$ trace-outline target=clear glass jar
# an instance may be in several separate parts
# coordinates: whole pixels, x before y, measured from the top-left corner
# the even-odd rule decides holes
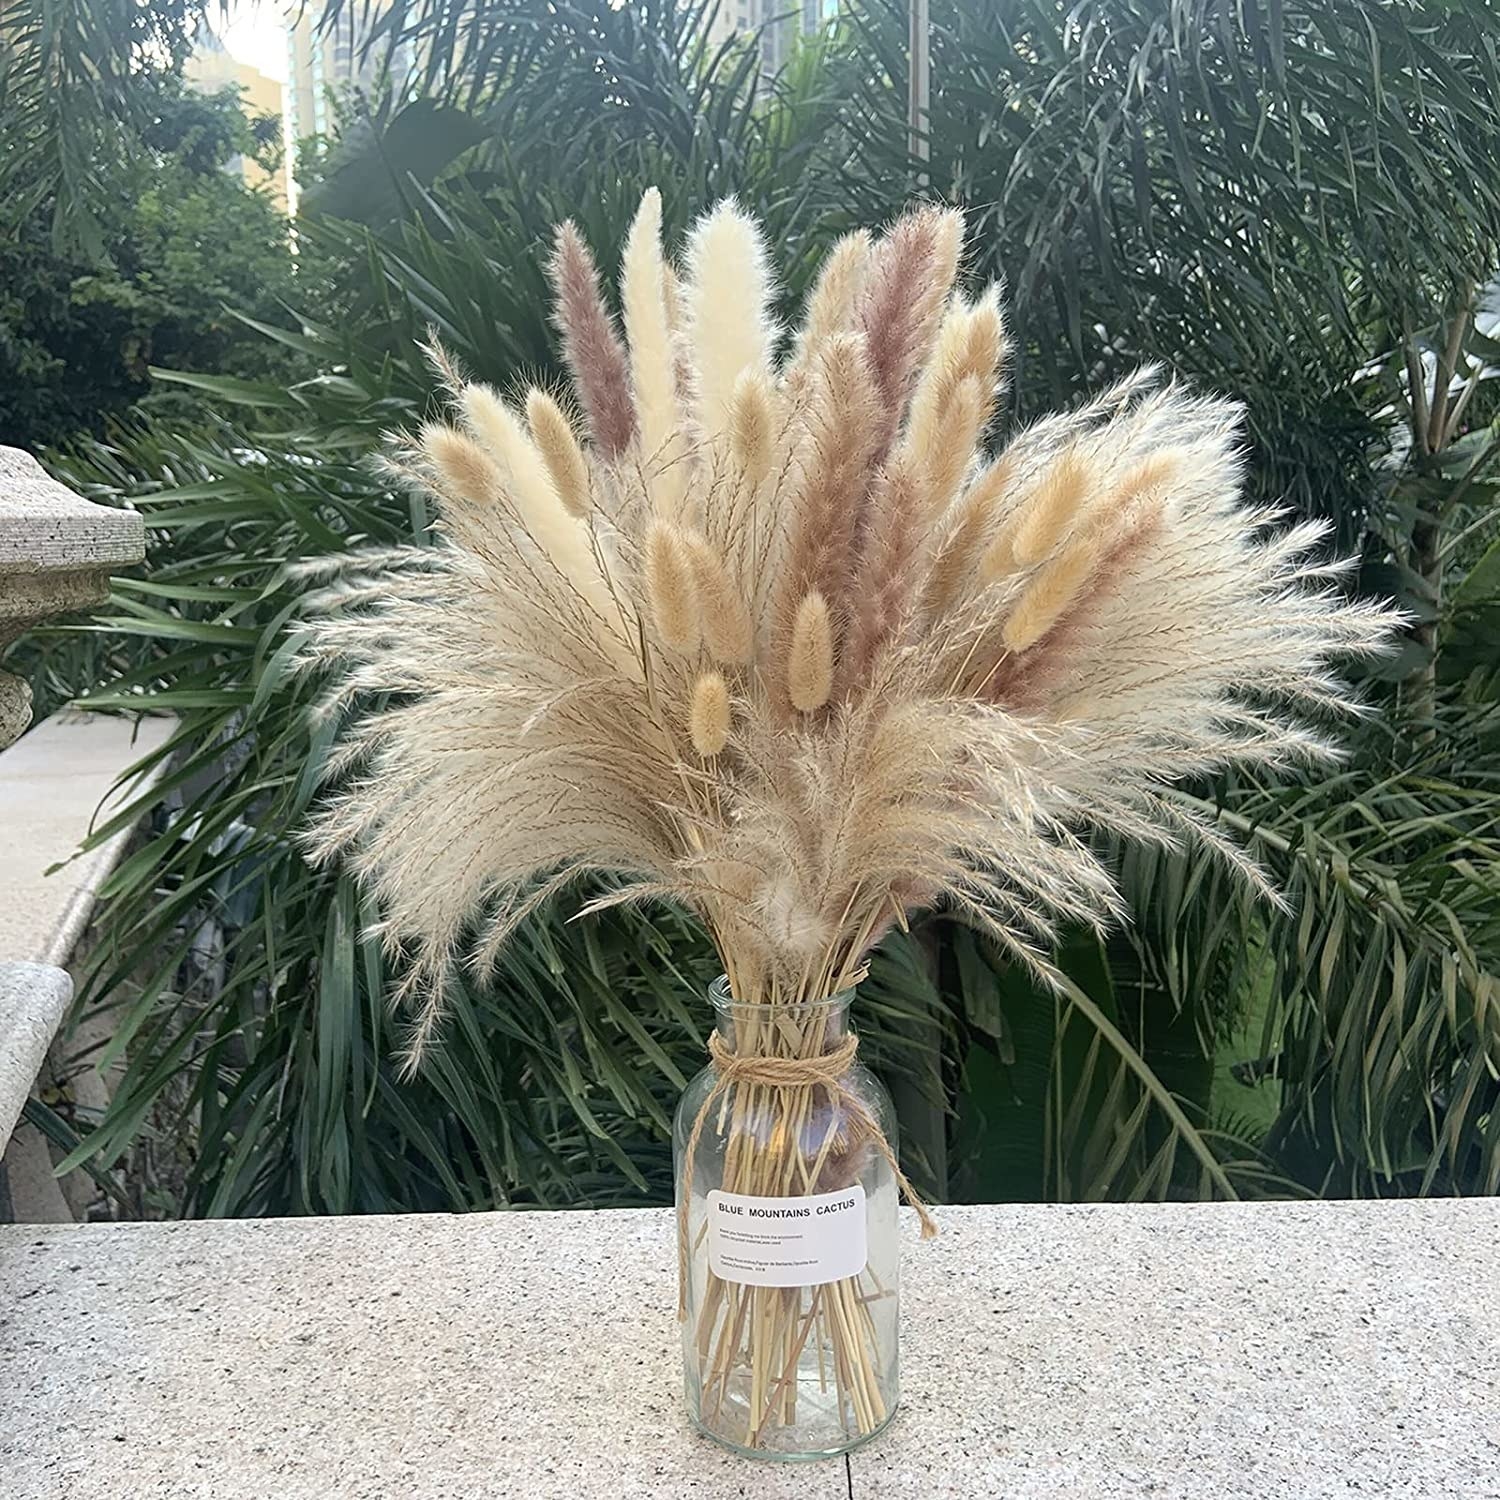
[[[866,1068],[852,1061],[835,1081],[785,1081],[746,1080],[733,1074],[736,1059],[821,1059],[824,1072],[848,1049],[850,992],[806,1004],[737,1003],[722,978],[710,988],[725,1071],[710,1065],[689,1083],[675,1116],[674,1145],[682,1268],[683,1357],[689,1411],[699,1431],[746,1455],[800,1460],[842,1454],[867,1440],[889,1423],[898,1401],[898,1191],[895,1173],[875,1131],[896,1151],[895,1113],[886,1090]]]

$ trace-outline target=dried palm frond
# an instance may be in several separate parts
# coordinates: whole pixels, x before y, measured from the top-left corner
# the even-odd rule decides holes
[[[958,215],[927,208],[836,247],[784,362],[760,229],[731,202],[711,210],[691,234],[682,271],[663,253],[657,195],[645,199],[622,261],[623,344],[600,296],[592,259],[571,225],[560,230],[553,266],[563,343],[588,431],[586,441],[551,397],[535,391],[517,406],[478,384],[455,391],[455,426],[432,425],[395,447],[393,468],[437,498],[445,541],[349,568],[312,636],[312,654],[344,665],[337,701],[368,690],[395,694],[357,729],[354,775],[329,798],[312,840],[319,857],[350,856],[378,900],[388,941],[405,954],[426,1038],[455,965],[486,962],[537,900],[589,870],[624,872],[622,898],[666,897],[702,919],[740,999],[810,999],[849,984],[881,934],[915,905],[944,901],[1045,977],[1059,921],[1107,922],[1119,912],[1115,886],[1086,839],[1091,827],[1170,844],[1195,834],[1159,793],[1172,782],[1234,763],[1285,763],[1333,756],[1320,723],[1353,704],[1329,663],[1380,648],[1396,616],[1339,592],[1339,567],[1314,560],[1323,530],[1240,504],[1239,410],[1141,373],[1083,409],[1035,423],[992,458],[982,451],[1005,345],[997,292],[967,300],[952,290],[962,242]]]

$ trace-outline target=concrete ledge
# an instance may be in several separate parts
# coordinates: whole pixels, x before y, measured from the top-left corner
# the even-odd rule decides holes
[[[805,1497],[810,1500],[958,1497],[1228,1497],[1495,1496],[1500,1463],[1500,1285],[1489,1270],[1500,1233],[1500,1200],[1423,1202],[941,1209],[943,1236],[924,1246],[906,1226],[902,1411],[890,1432],[843,1463],[787,1468],[735,1459],[689,1433],[683,1414],[674,1316],[672,1216],[664,1211],[0,1228],[0,1464],[8,1500],[79,1495],[477,1500],[481,1497]]]
[[[0,1157],[4,1151],[72,996],[72,982],[66,971],[44,964],[0,962]]]
[[[166,741],[177,726],[174,718],[129,719],[64,710],[38,725],[0,755],[0,826],[6,835],[0,849],[0,959],[66,965],[92,912],[99,889],[120,857],[130,833],[125,829],[87,854],[72,858],[91,829],[148,788],[150,781],[137,781],[114,793],[111,789],[130,766]]]
[[[108,573],[111,569],[141,561],[144,555],[144,525],[140,516],[131,510],[96,504],[80,497],[48,475],[38,460],[25,450],[0,445],[0,570],[17,577],[53,575],[60,589],[68,588],[72,574]]]

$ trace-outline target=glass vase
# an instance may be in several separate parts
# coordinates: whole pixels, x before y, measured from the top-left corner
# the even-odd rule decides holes
[[[682,1342],[688,1409],[698,1429],[727,1447],[751,1456],[804,1460],[843,1454],[871,1437],[890,1421],[898,1401],[898,1190],[895,1172],[896,1128],[890,1097],[875,1077],[850,1057],[849,1006],[853,991],[806,1004],[736,1003],[721,978],[709,991],[716,1013],[716,1062],[692,1079],[677,1110],[674,1135],[682,1289]]]

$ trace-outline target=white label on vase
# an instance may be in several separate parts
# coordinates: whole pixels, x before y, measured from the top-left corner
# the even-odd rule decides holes
[[[857,1184],[836,1192],[804,1197],[759,1197],[714,1190],[708,1194],[708,1241],[710,1270],[724,1281],[755,1286],[794,1287],[821,1285],[860,1274],[867,1264],[866,1200],[863,1187]]]

